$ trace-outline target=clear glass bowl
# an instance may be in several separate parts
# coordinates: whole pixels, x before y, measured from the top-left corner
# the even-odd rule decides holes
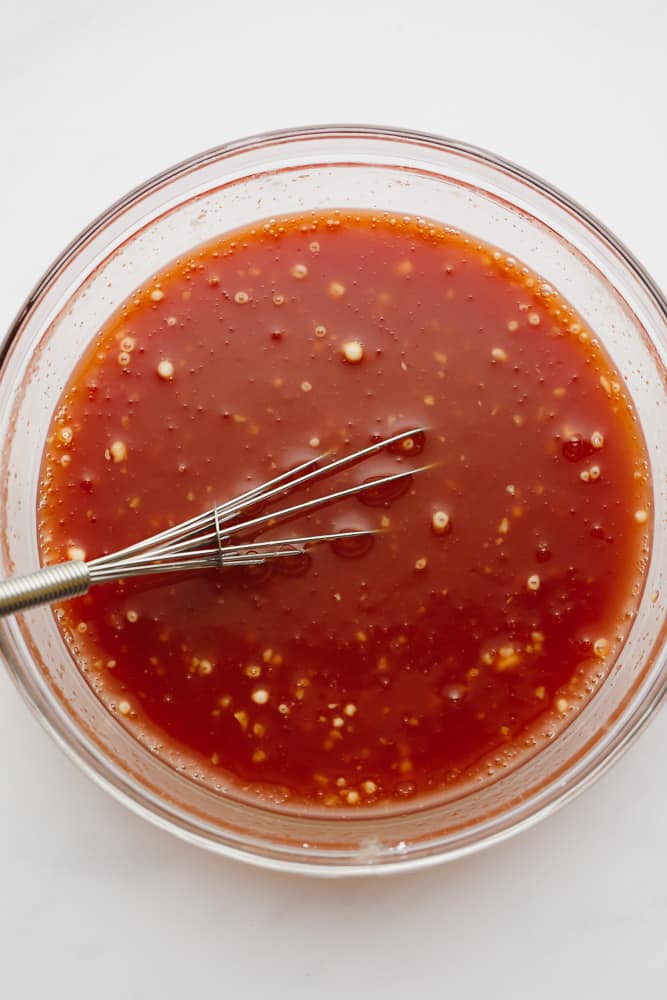
[[[98,701],[74,665],[48,607],[0,622],[0,649],[17,684],[43,725],[86,773],[137,813],[192,843],[254,863],[313,874],[355,874],[417,867],[467,854],[529,826],[581,791],[615,759],[650,719],[666,691],[667,459],[667,301],[638,262],[596,219],[546,183],[490,153],[435,136],[369,127],[322,127],[269,134],[229,144],[186,161],[139,187],[97,219],[67,248],[34,289],[3,342],[0,375],[0,576],[30,571],[38,566],[35,510],[39,460],[52,411],[76,361],[104,321],[134,288],[175,257],[220,233],[274,215],[328,207],[374,208],[433,218],[505,249],[556,286],[601,338],[633,396],[652,463],[654,529],[652,550],[638,610],[620,657],[594,698],[561,735],[523,764],[492,783],[455,799],[386,815],[367,813],[339,818],[276,809],[216,794],[156,759],[128,735]]]

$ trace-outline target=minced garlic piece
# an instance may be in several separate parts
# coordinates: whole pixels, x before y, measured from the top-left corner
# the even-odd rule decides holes
[[[444,534],[448,529],[450,521],[449,515],[443,510],[438,510],[433,512],[431,522],[432,531],[437,534]]]
[[[351,364],[357,364],[362,361],[364,354],[363,345],[357,340],[346,341],[342,346],[342,353],[344,360]]]
[[[115,463],[120,463],[125,461],[127,457],[127,447],[123,441],[118,440],[112,443],[109,448],[109,452],[111,457]]]
[[[609,641],[605,638],[597,638],[593,644],[593,650],[596,657],[603,659],[608,655],[610,648]]]

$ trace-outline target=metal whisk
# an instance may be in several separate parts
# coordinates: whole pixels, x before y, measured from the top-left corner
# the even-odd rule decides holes
[[[33,607],[85,594],[92,585],[148,574],[258,565],[274,559],[303,555],[307,548],[315,544],[372,535],[374,530],[347,531],[276,540],[231,544],[234,537],[254,532],[314,509],[409,477],[430,467],[410,469],[368,481],[268,513],[259,513],[244,520],[240,516],[300,487],[341,470],[386,448],[424,433],[424,429],[418,428],[400,433],[323,465],[319,464],[329,453],[318,456],[246,492],[186,521],[118,551],[87,562],[75,560],[46,567],[33,573],[0,581],[0,617]]]

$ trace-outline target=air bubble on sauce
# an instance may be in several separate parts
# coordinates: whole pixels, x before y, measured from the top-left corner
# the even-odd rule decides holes
[[[370,552],[373,547],[375,540],[373,534],[365,534],[344,538],[338,538],[331,542],[331,548],[334,553],[341,558],[348,559],[353,559],[360,558]],[[352,529],[344,528],[339,530],[346,531],[359,529]]]

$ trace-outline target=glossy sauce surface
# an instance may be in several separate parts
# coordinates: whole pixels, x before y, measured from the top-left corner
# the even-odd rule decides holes
[[[269,222],[203,247],[153,278],[107,324],[71,378],[53,422],[43,460],[39,523],[45,562],[100,556],[176,523],[328,449],[351,451],[403,429],[425,426],[428,432],[300,495],[299,499],[428,461],[435,467],[411,478],[401,496],[352,498],[279,530],[283,534],[371,527],[385,529],[357,554],[322,546],[308,556],[264,568],[143,579],[99,587],[56,611],[75,659],[109,709],[156,753],[211,782],[335,808],[409,799],[456,784],[557,733],[604,677],[634,609],[650,522],[646,461],[640,433],[621,382],[594,337],[555,291],[506,255],[424,221],[338,212]]]

